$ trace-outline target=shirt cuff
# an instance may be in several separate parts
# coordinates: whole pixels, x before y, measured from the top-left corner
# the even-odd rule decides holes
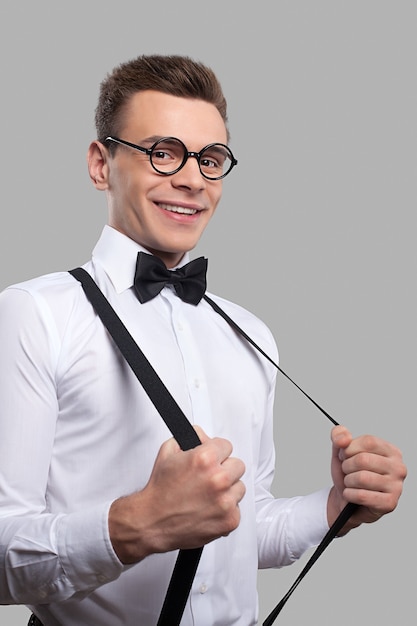
[[[74,592],[85,591],[90,591],[106,583],[118,578],[125,568],[118,558],[111,543],[108,526],[108,518],[111,501],[106,505],[85,511],[72,513],[61,517],[57,525],[57,547],[61,560],[61,564],[69,583],[74,587]]]
[[[290,509],[288,515],[288,528],[293,530],[287,534],[288,546],[294,559],[298,559],[307,550],[318,545],[329,529],[327,514],[327,505],[330,489],[326,488],[319,491],[295,499],[293,505]]]

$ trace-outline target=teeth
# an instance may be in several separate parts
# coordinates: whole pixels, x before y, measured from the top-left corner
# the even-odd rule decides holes
[[[181,206],[176,206],[164,204],[159,204],[159,206],[165,210],[172,212],[190,215],[197,213],[197,210],[195,209],[186,208]]]

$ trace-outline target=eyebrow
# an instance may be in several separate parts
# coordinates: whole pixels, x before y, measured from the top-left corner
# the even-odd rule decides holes
[[[224,156],[225,155],[229,154],[228,153],[227,149],[224,147],[223,148],[224,144],[220,145],[219,144],[218,142],[210,147],[210,151],[217,153]]]
[[[141,140],[141,143],[148,143],[151,145],[155,143],[164,137],[164,135],[154,135],[149,137],[148,137]]]

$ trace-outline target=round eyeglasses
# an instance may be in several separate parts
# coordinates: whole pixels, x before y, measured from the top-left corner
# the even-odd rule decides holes
[[[220,143],[213,143],[206,146],[199,152],[194,152],[188,151],[184,143],[176,137],[164,137],[156,141],[149,149],[116,137],[110,136],[106,138],[106,142],[112,142],[135,149],[148,155],[153,169],[160,174],[167,175],[171,175],[176,173],[183,168],[189,157],[196,158],[199,166],[200,171],[203,177],[210,180],[218,180],[223,179],[230,172],[237,162],[230,149],[227,145]]]

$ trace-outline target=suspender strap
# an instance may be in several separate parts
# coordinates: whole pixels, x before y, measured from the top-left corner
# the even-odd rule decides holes
[[[198,446],[201,442],[191,424],[167,389],[106,298],[88,272],[81,268],[76,268],[69,272],[80,282],[89,300],[151,400],[180,446],[184,451]],[[180,550],[157,626],[175,626],[179,625],[199,562],[203,548]]]
[[[305,396],[329,419],[334,425],[338,425],[338,422],[326,411],[292,379],[281,369],[277,363],[270,358],[268,354],[263,351],[258,344],[256,344],[254,340],[244,332],[242,328],[231,318],[210,298],[206,294],[203,297],[217,313],[221,315],[229,325],[248,341],[258,351],[285,377]]]

